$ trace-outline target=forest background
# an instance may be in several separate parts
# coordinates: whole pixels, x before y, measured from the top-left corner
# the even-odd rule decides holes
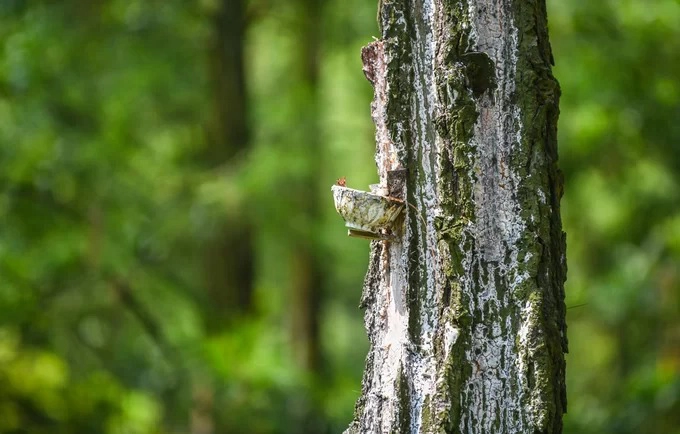
[[[340,433],[350,422],[368,346],[358,305],[368,258],[367,241],[349,238],[333,208],[329,187],[343,175],[350,186],[363,189],[377,180],[369,105],[373,91],[361,72],[360,48],[378,35],[374,0],[109,0],[0,0],[0,433],[255,433]],[[674,0],[547,1],[556,76],[562,85],[559,149],[565,184],[562,213],[568,248],[567,300],[570,352],[567,358],[568,396],[567,433],[680,433],[680,2]]]

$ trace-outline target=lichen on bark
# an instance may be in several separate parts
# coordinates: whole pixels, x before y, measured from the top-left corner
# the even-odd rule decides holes
[[[556,130],[559,87],[552,75],[544,0],[458,0],[383,1],[379,14],[383,39],[364,48],[365,73],[376,89],[371,113],[376,125],[376,161],[382,183],[390,169],[407,168],[405,229],[397,241],[374,241],[361,304],[371,345],[354,421],[347,432],[520,432],[560,433],[562,414],[566,409],[563,353],[567,350],[563,285],[565,277],[564,241],[559,214],[559,201],[562,189],[557,163]]]

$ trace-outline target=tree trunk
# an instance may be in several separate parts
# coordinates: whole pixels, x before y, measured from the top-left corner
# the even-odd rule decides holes
[[[295,359],[298,367],[312,375],[318,375],[321,367],[320,323],[319,318],[322,305],[323,275],[321,271],[320,251],[315,231],[304,230],[293,241],[294,250],[291,259],[292,280],[290,305],[291,339]],[[298,31],[296,61],[298,68],[293,71],[293,75],[297,80],[297,92],[301,101],[296,108],[296,114],[300,123],[304,128],[299,132],[302,148],[298,151],[309,161],[315,162],[319,161],[320,138],[318,93],[321,38],[322,2],[318,0],[298,0],[296,26]],[[297,212],[296,219],[302,221],[315,222],[319,220],[319,210],[317,185],[316,180],[320,177],[315,164],[309,164],[309,170],[299,175],[297,181],[293,181],[298,196],[294,208]]]
[[[208,68],[210,84],[213,94],[211,119],[207,126],[207,147],[201,156],[207,168],[241,164],[238,160],[250,147],[250,134],[247,116],[247,102],[245,64],[246,0],[222,0],[214,5],[212,16],[213,27],[208,49]],[[203,245],[203,260],[206,295],[201,306],[207,334],[215,336],[222,333],[244,316],[252,313],[253,307],[254,273],[254,229],[249,219],[246,203],[235,204],[216,230],[214,237]],[[192,406],[190,414],[190,433],[195,434],[211,434],[222,431],[216,413],[214,383],[195,372],[192,379]]]
[[[231,164],[239,164],[237,157],[249,150],[250,134],[247,119],[247,105],[244,46],[246,26],[245,0],[222,0],[216,7],[213,18],[214,25],[209,52],[210,83],[213,90],[213,110],[211,122],[208,126],[208,146],[202,157],[210,167]],[[238,318],[251,310],[254,284],[254,245],[253,228],[247,213],[247,204],[235,204],[212,239],[205,247],[205,272],[207,295],[205,316],[208,333],[219,334]]]
[[[388,171],[407,168],[405,226],[393,241],[372,241],[371,258],[361,301],[371,347],[367,359],[362,393],[356,405],[355,419],[346,432],[560,433],[566,405],[564,353],[567,349],[563,284],[565,280],[565,239],[560,220],[561,175],[557,167],[556,131],[559,87],[551,72],[552,56],[548,40],[545,1],[498,0],[383,0],[378,14],[383,38],[363,48],[364,72],[376,90],[371,112],[376,125],[376,158],[381,184],[387,184]]]

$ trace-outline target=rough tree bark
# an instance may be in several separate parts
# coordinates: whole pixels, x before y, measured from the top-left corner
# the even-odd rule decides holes
[[[564,297],[565,243],[559,212],[562,183],[557,164],[556,132],[559,87],[551,72],[552,56],[548,40],[545,0],[383,0],[378,14],[383,37],[363,49],[364,72],[376,90],[371,112],[376,126],[376,160],[381,182],[386,185],[388,170],[408,169],[404,198],[408,203],[403,230],[394,241],[372,241],[371,258],[361,301],[370,344],[362,390],[348,433],[409,432],[436,433],[560,433],[566,405],[564,354],[567,350]]]

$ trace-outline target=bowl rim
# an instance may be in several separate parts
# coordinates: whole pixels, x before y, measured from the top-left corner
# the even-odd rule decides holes
[[[370,196],[387,200],[391,202],[399,203],[400,204],[405,204],[404,200],[394,197],[386,195],[382,195],[374,193],[368,191],[360,190],[344,186],[337,185],[333,185],[331,190],[342,190],[354,192],[358,193],[361,195]]]

